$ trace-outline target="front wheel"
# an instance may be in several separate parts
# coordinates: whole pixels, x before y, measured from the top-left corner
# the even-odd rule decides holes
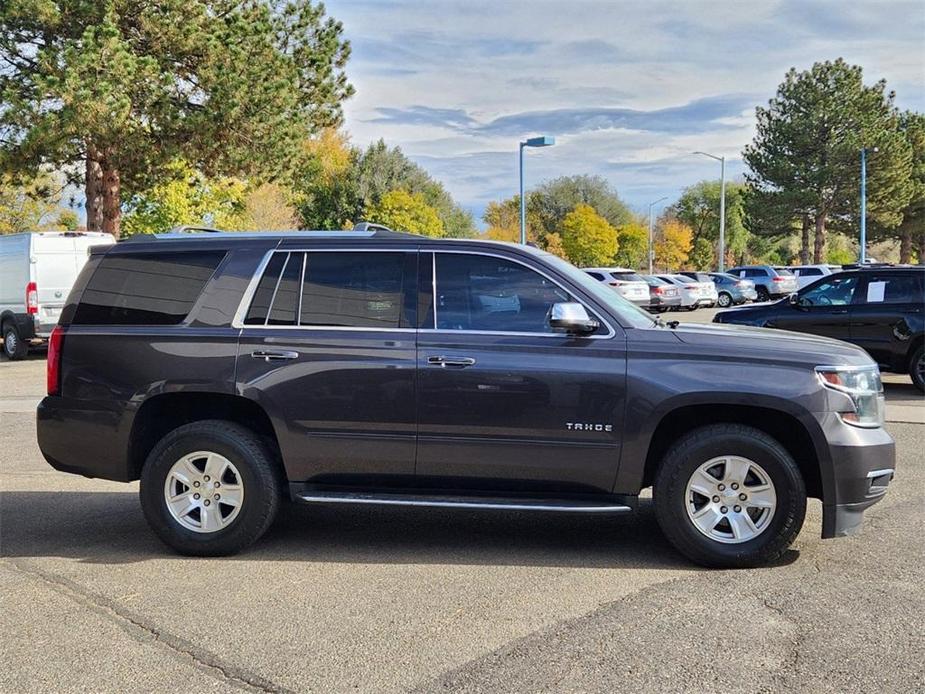
[[[911,379],[916,388],[922,392],[925,392],[925,346],[919,346],[913,354],[910,361],[909,370]]]
[[[740,424],[718,424],[699,428],[682,437],[665,455],[658,470],[654,486],[655,513],[662,531],[675,548],[694,562],[705,566],[721,568],[741,568],[765,565],[778,559],[789,547],[802,527],[806,508],[806,494],[803,480],[795,461],[779,442],[762,431]]]
[[[281,484],[277,466],[262,441],[251,430],[227,421],[207,420],[184,425],[172,431],[153,448],[141,473],[140,497],[143,512],[152,529],[164,543],[182,554],[206,556],[232,555],[252,544],[269,528],[278,510]]]

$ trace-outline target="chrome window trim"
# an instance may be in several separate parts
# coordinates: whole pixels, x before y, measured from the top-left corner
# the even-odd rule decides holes
[[[574,292],[565,287],[557,279],[519,259],[495,252],[467,249],[454,250],[437,248],[424,250],[418,247],[393,247],[389,248],[345,247],[338,246],[327,248],[273,248],[265,254],[246,288],[232,322],[234,328],[282,330],[372,332],[416,333],[459,335],[484,335],[488,336],[562,338],[589,340],[614,338],[616,332],[608,321],[602,318],[599,311],[589,308],[586,301],[579,301],[608,331],[605,335],[576,336],[555,332],[490,331],[437,329],[436,308],[436,253],[444,253],[488,256],[516,263],[544,277],[561,289],[574,296]],[[432,306],[434,317],[434,328],[394,328],[292,325],[286,326],[264,325],[245,325],[244,320],[262,277],[274,253],[304,253],[303,270],[307,261],[307,254],[318,252],[351,252],[432,253]],[[271,299],[267,319],[272,308]],[[281,278],[285,269],[285,264],[280,274]]]
[[[297,308],[296,325],[301,326],[302,302],[304,290],[304,280],[307,262],[307,255],[309,254],[302,252],[302,265],[300,274],[298,303]]]
[[[265,319],[264,326],[268,326],[269,318],[272,312],[275,301],[282,278],[284,275],[292,254],[291,252],[287,252],[287,256],[283,266],[282,267],[276,283],[274,289],[271,299],[268,305],[267,315]]]

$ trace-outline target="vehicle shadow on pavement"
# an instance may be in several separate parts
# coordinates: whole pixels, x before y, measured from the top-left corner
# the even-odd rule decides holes
[[[284,503],[275,524],[254,547],[233,558],[244,561],[303,561],[329,563],[539,566],[586,568],[690,569],[695,568],[669,546],[657,526],[649,499],[642,499],[637,514],[597,516],[518,512],[315,506]],[[14,558],[63,557],[89,563],[118,564],[177,557],[157,540],[146,524],[135,493],[42,492],[0,492],[0,556]]]

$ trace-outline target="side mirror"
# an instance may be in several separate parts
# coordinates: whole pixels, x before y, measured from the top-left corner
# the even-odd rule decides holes
[[[599,327],[599,322],[591,318],[582,304],[578,303],[554,303],[550,309],[547,319],[548,324],[553,330],[573,334],[587,335],[596,331]]]
[[[799,304],[799,295],[796,293],[791,293],[788,297],[789,303],[794,306],[798,306]]]

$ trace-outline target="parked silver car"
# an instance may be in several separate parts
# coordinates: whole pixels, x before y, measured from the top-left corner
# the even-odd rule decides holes
[[[715,285],[712,281],[708,282],[701,282],[680,274],[662,274],[657,276],[665,281],[675,285],[678,289],[681,296],[681,307],[690,310],[703,306],[708,307],[714,307],[718,300],[718,294]]]

